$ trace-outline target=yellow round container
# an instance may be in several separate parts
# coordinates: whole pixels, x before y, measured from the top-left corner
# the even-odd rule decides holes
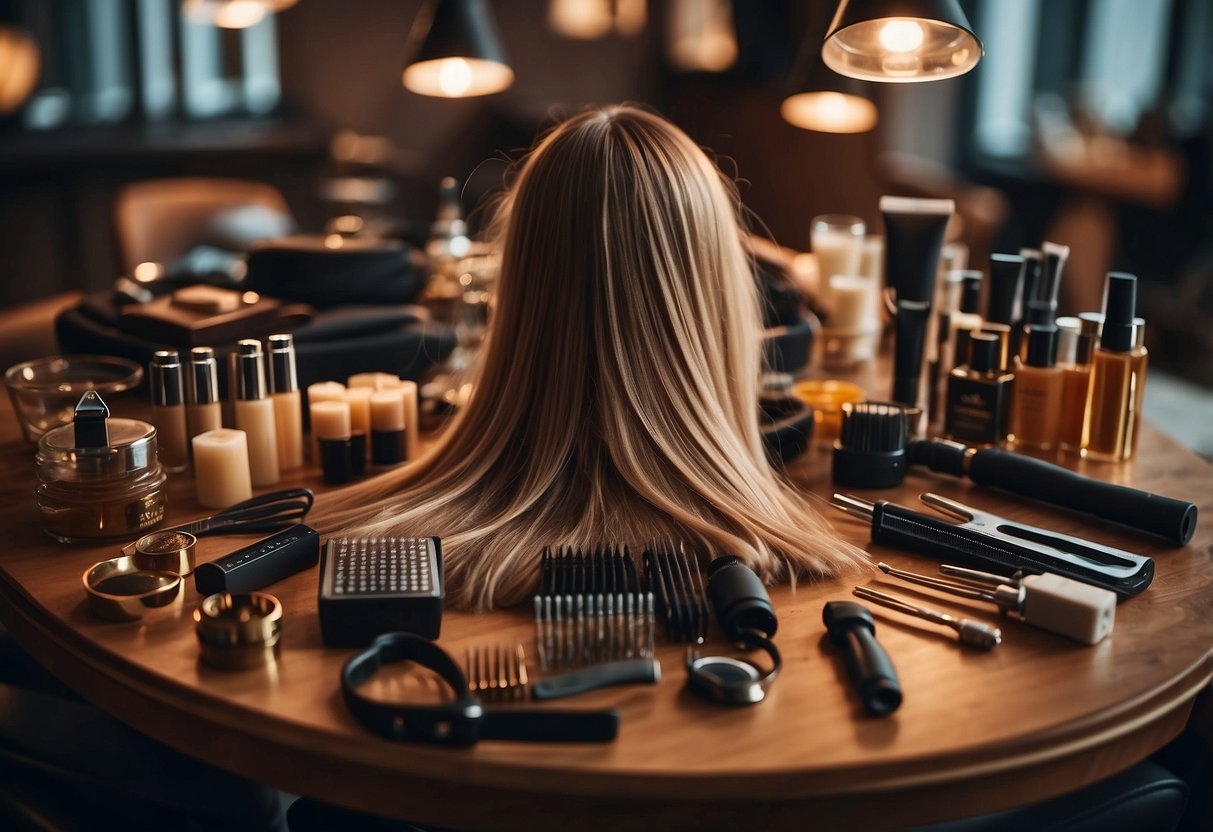
[[[819,442],[828,444],[833,442],[839,435],[841,421],[841,408],[844,403],[864,401],[866,397],[865,391],[854,383],[839,380],[827,379],[825,380],[802,380],[794,383],[791,390],[793,396],[814,407],[814,438]]]

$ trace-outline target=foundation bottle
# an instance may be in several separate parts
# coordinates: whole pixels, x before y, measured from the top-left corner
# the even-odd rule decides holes
[[[1102,461],[1122,461],[1131,459],[1135,452],[1135,441],[1138,431],[1139,410],[1143,399],[1148,356],[1144,346],[1139,344],[1136,330],[1145,326],[1135,323],[1136,276],[1113,272],[1108,275],[1103,328],[1093,358],[1083,448],[1086,457]]]
[[[207,347],[196,347],[191,349],[186,385],[187,421],[190,438],[222,427],[222,413],[220,401],[218,381],[218,366],[213,348]]]
[[[1025,327],[1025,355],[1023,359],[1017,359],[1011,409],[1009,440],[1014,447],[1047,450],[1058,446],[1064,378],[1063,370],[1055,363],[1058,332],[1058,327],[1030,324]]]
[[[297,378],[296,356],[293,344],[293,337],[289,334],[269,335],[269,387],[274,409],[279,465],[282,470],[293,470],[303,466],[302,418],[301,398]]]
[[[945,431],[949,438],[974,445],[998,445],[1005,439],[1009,404],[1014,376],[999,366],[1001,345],[999,335],[983,332],[975,332],[970,335],[968,363],[954,369],[949,376]]]
[[[1085,313],[1076,318],[1066,317],[1058,319],[1059,334],[1058,363],[1062,373],[1062,398],[1058,439],[1061,449],[1079,454],[1082,448],[1084,427],[1087,416],[1087,403],[1093,354],[1102,326],[1102,316],[1094,313]]]
[[[254,488],[277,484],[280,478],[274,403],[268,398],[262,349],[259,340],[245,339],[237,343],[235,420],[237,429],[246,433],[251,480]]]
[[[157,430],[160,462],[165,471],[172,472],[186,471],[189,461],[189,439],[187,426],[182,367],[178,352],[174,350],[155,351],[149,367],[149,380],[152,402],[152,418]]]

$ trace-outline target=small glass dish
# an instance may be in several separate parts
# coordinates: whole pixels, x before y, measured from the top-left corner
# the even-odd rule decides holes
[[[16,414],[26,440],[36,445],[43,434],[56,427],[72,422],[75,407],[85,391],[94,390],[106,397],[134,388],[141,382],[144,368],[132,361],[114,356],[68,355],[46,357],[13,365],[5,372],[5,382]]]

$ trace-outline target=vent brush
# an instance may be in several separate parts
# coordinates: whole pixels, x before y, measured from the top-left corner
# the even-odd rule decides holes
[[[893,487],[903,482],[907,465],[906,449],[911,436],[907,408],[896,403],[865,402],[843,403],[839,438],[835,445],[833,456],[833,482],[837,485],[852,488],[868,489]]]

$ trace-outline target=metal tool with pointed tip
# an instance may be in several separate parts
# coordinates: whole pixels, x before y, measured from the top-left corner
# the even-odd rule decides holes
[[[1061,533],[1016,522],[931,493],[921,494],[921,501],[959,522],[953,522],[886,501],[872,502],[836,492],[832,502],[839,509],[869,522],[873,542],[949,560],[957,560],[977,567],[1029,574],[1051,573],[1113,591],[1122,599],[1138,595],[1151,584],[1154,574],[1154,561],[1150,558]]]
[[[853,591],[856,596],[879,604],[953,629],[958,634],[960,643],[984,650],[989,650],[1001,643],[1002,636],[999,628],[966,618],[958,618],[933,609],[917,606],[901,598],[867,587],[855,587]]]
[[[901,570],[882,562],[877,565],[885,574],[965,598],[993,603],[1004,613],[1016,613],[1024,622],[1087,644],[1097,644],[1113,630],[1117,595],[1111,591],[1049,573],[1024,576],[1018,573],[1010,577],[944,564],[939,569],[955,581]]]

